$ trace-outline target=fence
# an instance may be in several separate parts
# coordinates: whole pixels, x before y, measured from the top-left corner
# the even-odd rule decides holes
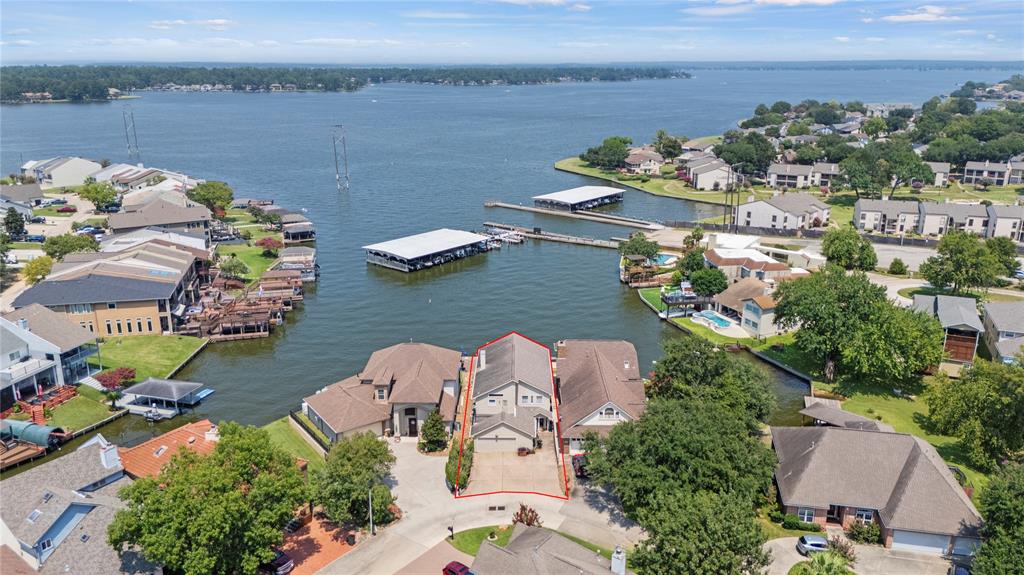
[[[289,417],[303,429],[307,434],[310,437],[326,452],[330,452],[330,444],[321,437],[322,432],[311,426],[309,421],[303,417],[299,417],[301,410],[297,409],[289,411]]]
[[[791,229],[767,228],[748,226],[729,225],[683,221],[666,221],[662,223],[668,227],[690,229],[699,227],[706,231],[715,231],[762,236],[820,238],[825,234],[825,230],[819,229]]]

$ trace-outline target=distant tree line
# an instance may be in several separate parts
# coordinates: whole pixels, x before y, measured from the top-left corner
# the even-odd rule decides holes
[[[302,90],[339,91],[355,91],[370,83],[399,82],[462,85],[504,84],[517,85],[565,82],[620,81],[690,77],[686,72],[663,67],[500,67],[399,68],[231,67],[198,67],[146,65],[58,66],[3,66],[4,83],[0,87],[0,97],[4,101],[22,100],[22,94],[48,92],[54,99],[78,101],[107,99],[109,88],[127,91],[168,84],[187,85],[219,84],[232,86],[233,90],[266,89],[272,84],[292,84]]]

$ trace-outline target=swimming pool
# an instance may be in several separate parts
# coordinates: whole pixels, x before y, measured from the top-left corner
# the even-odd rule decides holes
[[[654,259],[653,257],[652,263],[659,266],[664,266],[673,264],[678,258],[675,255],[666,253],[659,253]]]
[[[697,314],[721,328],[729,327],[732,323],[727,318],[711,310],[706,310]]]

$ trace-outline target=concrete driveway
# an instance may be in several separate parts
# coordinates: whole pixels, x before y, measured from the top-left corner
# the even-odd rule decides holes
[[[46,224],[28,224],[26,227],[29,234],[42,234],[48,237],[67,233],[72,231],[72,224],[76,222],[83,222],[92,218],[105,216],[102,214],[96,214],[94,205],[90,202],[81,198],[77,194],[65,193],[52,193],[46,192],[46,198],[58,198],[66,200],[68,204],[76,207],[78,211],[66,217],[60,216],[46,216]]]
[[[765,543],[764,548],[770,552],[772,556],[772,561],[765,575],[787,575],[790,569],[796,564],[807,559],[795,549],[797,537],[783,537],[785,538],[774,539]]]
[[[533,454],[521,457],[514,452],[478,452],[474,454],[469,484],[462,494],[467,495],[500,492],[527,492],[547,494],[557,496],[564,496],[562,469],[552,451],[548,449],[542,449]]]
[[[851,570],[860,575],[946,575],[950,565],[949,561],[937,556],[887,549],[880,546],[854,545],[857,559]],[[796,536],[769,540],[763,547],[772,553],[773,560],[765,575],[786,575],[792,566],[808,559],[797,552],[795,547],[797,540]]]

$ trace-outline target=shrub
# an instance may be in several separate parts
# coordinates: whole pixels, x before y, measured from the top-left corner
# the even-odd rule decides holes
[[[777,524],[782,522],[783,518],[783,513],[777,509],[772,509],[768,514],[769,520],[772,522]]]
[[[526,526],[541,527],[542,523],[537,511],[524,503],[520,503],[519,509],[513,514],[512,520],[512,524],[521,523]]]
[[[829,549],[846,559],[848,563],[853,564],[856,559],[856,553],[852,542],[844,538],[837,536],[833,536],[828,539],[828,545]]]
[[[819,524],[811,522],[803,522],[795,515],[787,514],[782,517],[782,525],[785,529],[809,531],[821,531],[821,527]]]
[[[117,390],[134,381],[136,377],[136,371],[134,368],[122,367],[98,373],[95,378],[106,390]]]
[[[468,483],[469,476],[472,465],[474,447],[474,443],[472,439],[467,439],[462,449],[462,454],[461,469],[459,466],[459,449],[450,449],[445,470],[447,483],[451,489],[455,489],[456,485],[461,489],[464,489]],[[456,482],[456,473],[458,473],[458,479]]]
[[[856,520],[847,530],[847,537],[853,541],[861,543],[879,543],[881,538],[881,530],[877,523],[863,523]]]
[[[425,452],[434,452],[442,450],[446,447],[448,438],[441,415],[435,410],[430,413],[423,426],[421,433],[421,439],[419,445],[420,449]]]
[[[279,249],[283,247],[283,242],[273,237],[268,236],[260,239],[255,242],[256,246],[263,248],[263,256],[268,257],[274,257]]]
[[[905,275],[908,271],[905,263],[899,258],[894,258],[890,264],[888,269],[888,273],[895,275]]]

